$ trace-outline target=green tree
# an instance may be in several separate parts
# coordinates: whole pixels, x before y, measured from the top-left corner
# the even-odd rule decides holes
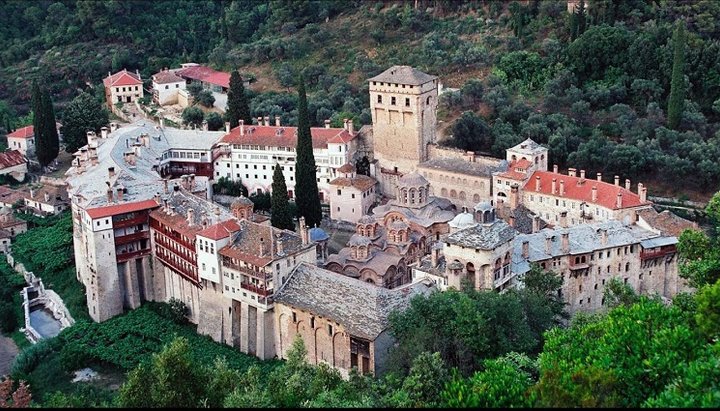
[[[296,154],[297,154],[295,173],[295,192],[296,202],[300,216],[304,217],[307,225],[311,227],[319,226],[322,219],[322,213],[317,182],[316,165],[313,152],[313,148],[305,89],[304,78],[301,76],[299,80],[298,91],[298,122]]]
[[[449,379],[449,375],[444,363],[439,353],[423,352],[414,359],[409,375],[405,379],[402,386],[402,390],[407,393],[412,407],[432,407],[437,405],[443,387]]]
[[[208,90],[201,90],[197,95],[194,101],[203,106],[208,108],[212,108],[215,101],[215,98],[212,93]]]
[[[199,127],[204,119],[204,115],[201,109],[195,106],[191,106],[184,109],[182,113],[182,118],[185,125]]]
[[[215,131],[223,129],[224,125],[223,120],[219,113],[214,112],[210,112],[205,116],[205,120],[208,125],[208,129],[211,131]]]
[[[680,19],[676,24],[673,36],[673,61],[671,81],[670,94],[668,100],[668,107],[667,111],[668,127],[672,129],[677,129],[684,109],[685,91],[684,69],[685,51],[685,38],[684,23]]]
[[[707,221],[709,226],[708,235],[701,231],[688,229],[680,234],[678,246],[678,251],[681,258],[679,270],[681,277],[686,278],[691,286],[699,288],[709,284],[715,284],[720,278],[720,191],[711,198],[705,209]]]
[[[273,227],[283,229],[294,230],[295,226],[293,221],[293,217],[290,213],[288,192],[284,176],[280,166],[277,162],[274,168],[271,199],[271,223]]]
[[[603,295],[607,307],[612,308],[622,305],[625,306],[629,306],[635,303],[639,300],[639,297],[631,286],[623,282],[618,278],[612,278],[606,283]]]
[[[66,152],[71,153],[76,151],[87,143],[87,131],[92,130],[100,134],[100,128],[108,124],[109,118],[108,111],[90,94],[83,91],[68,104],[63,112],[61,132],[62,132],[65,145]]]
[[[230,123],[233,128],[238,126],[241,118],[245,124],[251,124],[252,122],[248,100],[246,95],[242,77],[240,75],[237,71],[233,71],[230,76],[229,87],[227,98],[227,110],[225,114],[225,119]]]
[[[720,280],[714,284],[702,287],[696,294],[697,307],[696,309],[695,320],[701,332],[709,338],[714,338],[720,335]]]
[[[48,90],[41,90],[37,82],[33,82],[31,96],[31,106],[35,114],[33,122],[35,139],[36,155],[41,166],[45,167],[53,160],[57,157],[59,147],[57,130],[55,120],[54,111]]]
[[[456,120],[452,127],[452,137],[448,142],[449,145],[464,150],[481,151],[487,151],[492,145],[492,133],[484,120],[471,111],[467,111],[462,113],[461,117]]]
[[[197,101],[198,96],[204,89],[202,85],[198,82],[192,82],[186,86],[186,88],[189,94],[193,99],[193,100]]]
[[[127,381],[120,388],[118,396],[119,405],[125,407],[141,407],[145,408],[164,407],[180,408],[191,407],[197,407],[205,396],[205,370],[192,360],[188,340],[184,337],[177,337],[159,353],[154,354],[150,363],[144,363],[129,373]]]

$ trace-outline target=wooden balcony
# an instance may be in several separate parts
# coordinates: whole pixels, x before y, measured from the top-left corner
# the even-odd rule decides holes
[[[122,228],[129,227],[142,224],[148,224],[148,216],[145,212],[144,214],[137,215],[131,218],[123,219],[113,219],[113,228]]]
[[[196,265],[197,261],[197,257],[195,251],[187,250],[189,255],[188,257],[182,253],[178,252],[173,246],[171,242],[162,236],[156,236],[155,240],[155,244],[161,246],[165,253],[173,254],[191,264]]]
[[[658,258],[672,254],[676,253],[676,248],[673,244],[673,246],[663,247],[645,250],[645,249],[641,250],[640,255],[641,260],[644,260]]]
[[[243,289],[253,292],[262,296],[265,297],[271,296],[273,294],[273,290],[267,290],[263,287],[261,287],[254,285],[250,283],[245,283],[241,282],[240,285]]]
[[[152,249],[148,248],[147,249],[139,250],[125,253],[117,254],[116,261],[119,262],[123,262],[139,257],[150,255]]]
[[[263,271],[257,270],[253,270],[246,267],[241,267],[240,265],[231,263],[226,258],[222,262],[223,267],[229,268],[252,277],[257,278],[265,281],[269,273]]]
[[[115,236],[114,240],[116,246],[130,243],[144,239],[149,239],[150,235],[149,231],[140,231],[138,232],[121,236]]]
[[[188,269],[175,262],[170,258],[170,254],[160,252],[156,253],[156,258],[162,262],[162,263],[189,280],[198,286],[199,282],[197,273],[192,269]]]

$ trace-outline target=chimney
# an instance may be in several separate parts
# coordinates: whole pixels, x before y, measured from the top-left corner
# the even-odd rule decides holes
[[[556,164],[554,165],[553,166],[553,173],[558,173],[558,165]]]
[[[308,233],[307,228],[305,222],[305,218],[300,216],[299,221],[299,227],[302,243],[302,245],[307,245],[308,243]]]
[[[535,187],[535,191],[539,192],[541,187],[540,180],[541,180],[540,176],[536,176]]]
[[[44,198],[45,202],[48,202],[50,198],[50,194],[47,192],[44,193]]]
[[[281,235],[279,232],[276,236],[277,241],[273,244],[276,244],[277,248],[276,252],[277,252],[278,255],[282,255],[284,254],[283,243],[280,239]]]
[[[512,227],[514,228],[515,226],[515,219],[514,215],[510,214],[508,220],[508,224]]]
[[[348,130],[348,119],[346,118],[343,119],[343,125],[344,123],[343,128],[346,130]]]
[[[572,177],[575,177],[576,175],[576,169],[574,168],[569,168],[568,171],[568,175]]]
[[[205,120],[203,120],[202,125],[202,130],[204,131],[208,131],[208,122]]]
[[[625,189],[629,191],[631,187],[631,181],[630,179],[626,179],[625,182]]]
[[[113,200],[113,192],[112,188],[108,188],[107,191],[107,199],[108,203],[112,202]]]
[[[159,119],[160,128],[163,129],[164,127],[164,119],[165,118],[161,117]]]
[[[139,69],[136,69],[136,74],[138,78],[139,80],[140,78],[140,76]]]
[[[115,173],[115,168],[113,167],[108,167],[108,178],[111,179],[114,177]]]
[[[614,185],[616,186],[620,186],[620,177],[616,175],[614,177]]]
[[[225,122],[225,130],[226,134],[230,133],[230,122]]]
[[[554,195],[556,192],[556,183],[557,179],[555,178],[552,179],[551,189],[551,193]]]
[[[354,131],[353,121],[354,120],[350,119],[348,121],[348,132],[352,134]]]
[[[563,211],[560,213],[559,222],[560,227],[565,228],[569,227],[568,226],[567,221],[567,211]]]
[[[265,116],[264,119],[264,125],[266,126],[270,126],[270,118],[269,116]]]
[[[194,209],[190,208],[187,211],[187,222],[188,226],[192,226],[194,223]]]
[[[330,127],[330,121],[331,120],[328,119],[324,120],[324,125],[326,129],[329,129]]]
[[[260,257],[264,257],[267,253],[267,246],[265,242],[261,240],[263,240],[261,237],[260,248]]]
[[[174,206],[170,206],[169,209],[169,215],[173,216],[176,215],[176,207]]]
[[[561,234],[561,250],[563,254],[569,254],[570,250],[569,239],[569,232],[565,232]]]
[[[104,126],[101,129],[101,138],[105,139],[106,138],[108,137],[108,128]]]
[[[602,175],[599,171],[597,174],[597,181],[602,181]]]
[[[117,188],[117,201],[120,202],[123,200],[123,196],[124,190],[122,186],[121,186]]]
[[[240,119],[239,122],[240,131],[240,135],[244,135],[245,133],[244,124],[244,120]]]
[[[528,259],[529,257],[529,241],[526,240],[522,242],[522,256],[524,259]]]
[[[517,208],[519,201],[519,189],[518,185],[514,184],[511,186],[510,195],[510,204],[511,209],[513,209]]]
[[[258,126],[262,126],[262,122],[263,118],[261,117],[257,117]]]
[[[639,183],[638,186],[638,194],[640,198],[640,201],[643,203],[647,202],[647,188],[641,183]]]
[[[547,236],[546,238],[546,242],[545,246],[546,250],[546,254],[551,255],[552,255],[552,240],[554,236]]]
[[[621,208],[622,206],[622,192],[618,192],[616,200],[616,208]]]
[[[431,249],[431,267],[434,268],[438,266],[439,252],[439,248],[436,248],[434,244]]]
[[[280,116],[275,116],[275,125],[276,127],[280,127],[281,125]]]
[[[119,127],[118,123],[114,122],[111,122],[110,125],[110,131],[112,132],[118,129]]]
[[[608,236],[607,229],[602,228],[602,229],[598,230],[600,231],[601,239],[601,244],[603,245],[607,245],[608,241]]]
[[[564,180],[560,180],[560,196],[564,196],[565,194],[565,187]]]
[[[585,179],[585,170],[580,170],[580,177],[581,181],[584,181]]]
[[[536,233],[540,231],[540,217],[536,215],[532,217],[532,233]]]
[[[32,187],[30,190],[30,197],[33,198],[34,198],[35,194],[35,191]]]
[[[592,202],[596,202],[597,200],[597,186],[593,186],[592,189],[592,199],[591,197]]]
[[[154,197],[154,200],[159,204],[161,203],[161,199],[160,194],[161,193],[157,192]]]

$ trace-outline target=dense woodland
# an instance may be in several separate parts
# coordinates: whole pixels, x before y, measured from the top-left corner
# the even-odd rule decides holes
[[[553,163],[650,183],[650,194],[659,189],[674,194],[685,188],[705,193],[706,200],[720,182],[718,121],[720,114],[720,3],[712,0],[683,1],[587,0],[587,6],[569,14],[565,2],[532,0],[528,2],[422,0],[402,1],[170,1],[0,1],[0,118],[1,126],[29,112],[30,82],[39,78],[49,85],[59,114],[70,100],[82,90],[94,86],[100,97],[99,82],[110,70],[139,69],[145,79],[162,68],[193,60],[226,70],[238,69],[244,77],[256,80],[249,89],[251,117],[280,115],[285,124],[297,123],[297,94],[294,90],[298,73],[307,81],[309,120],[316,126],[329,117],[337,127],[343,118],[352,116],[358,124],[370,124],[366,79],[393,64],[407,64],[439,76],[446,86],[460,89],[443,95],[439,116],[449,145],[500,155],[505,148],[528,137],[549,146]],[[672,37],[679,25],[684,33],[676,42]],[[674,103],[670,105],[671,85],[675,84]]]

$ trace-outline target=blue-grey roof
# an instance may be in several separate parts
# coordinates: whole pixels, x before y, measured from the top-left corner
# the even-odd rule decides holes
[[[405,309],[413,296],[428,294],[436,288],[424,282],[418,282],[391,289],[387,289],[352,278],[303,262],[292,271],[287,281],[275,294],[276,302],[308,311],[314,314],[328,318],[339,323],[352,335],[373,340],[389,326],[388,317],[392,311]]]
[[[330,237],[329,236],[322,228],[317,227],[309,229],[309,236],[311,241],[313,242],[317,242],[326,240]]]
[[[517,231],[502,220],[496,220],[489,224],[478,224],[458,231],[450,235],[446,238],[446,242],[468,248],[491,250],[512,240],[518,233]]]
[[[651,248],[659,247],[669,245],[673,245],[678,243],[677,237],[657,237],[641,241],[642,247],[646,249]]]

